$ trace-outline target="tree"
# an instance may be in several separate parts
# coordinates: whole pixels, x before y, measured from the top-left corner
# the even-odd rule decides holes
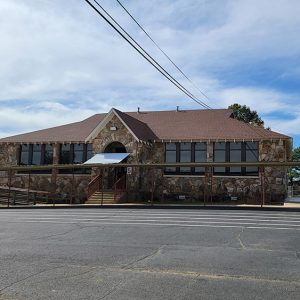
[[[298,167],[292,167],[294,168],[289,168],[288,172],[289,182],[292,186],[294,182],[300,182],[300,168]],[[293,149],[292,154],[292,158],[291,156],[292,161],[299,161],[299,165],[300,163],[300,147],[296,147],[298,148]]]
[[[298,148],[293,149],[292,154],[292,161],[300,161],[300,147],[296,147]]]
[[[256,111],[252,111],[250,108],[245,105],[241,105],[236,103],[231,105],[228,108],[232,110],[233,112],[234,117],[238,120],[242,121],[246,123],[252,123],[262,127],[264,126],[264,122],[259,116]]]

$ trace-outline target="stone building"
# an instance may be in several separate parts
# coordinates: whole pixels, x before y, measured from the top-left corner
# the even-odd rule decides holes
[[[236,120],[231,111],[226,109],[212,110],[191,110],[122,112],[113,108],[106,114],[96,114],[80,122],[65,125],[0,139],[0,158],[1,166],[29,165],[68,164],[83,163],[98,153],[128,153],[127,163],[198,162],[247,162],[266,161],[283,162],[289,159],[291,148],[291,137]],[[240,199],[249,203],[258,200],[261,187],[261,180],[258,167],[236,167],[214,167],[210,177],[205,167],[170,167],[163,169],[135,168],[126,175],[126,170],[116,168],[113,178],[109,180],[109,171],[103,174],[106,179],[105,188],[110,189],[121,176],[126,177],[126,184],[127,198],[123,196],[123,201],[134,201],[147,200],[151,190],[156,200],[189,199],[194,202],[203,200],[208,190],[212,199],[218,201],[229,198]],[[86,191],[91,179],[95,176],[95,172],[73,172],[71,169],[33,174],[29,177],[22,173],[13,175],[12,187],[26,188],[30,179],[30,189],[43,190],[53,190],[57,193],[73,194],[76,202],[84,202],[87,196]],[[275,168],[267,167],[265,171],[267,198],[273,201],[285,199],[287,185],[285,168]],[[0,180],[0,185],[8,184],[3,175]]]

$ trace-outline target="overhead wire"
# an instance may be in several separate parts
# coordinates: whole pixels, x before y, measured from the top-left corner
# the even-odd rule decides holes
[[[212,108],[199,99],[194,95],[190,92],[180,83],[167,71],[144,49],[134,39],[106,10],[102,7],[98,1],[92,0],[96,5],[100,7],[102,11],[104,11],[107,16],[120,28],[120,30],[101,12],[88,0],[83,0],[86,2],[120,35],[124,39],[145,59],[154,67],[166,78],[174,85],[190,98],[197,103],[203,107],[208,109]]]
[[[103,18],[127,41],[130,45],[134,47],[136,51],[137,51],[151,64],[164,76],[189,97],[204,108],[211,109],[208,105],[199,99],[189,91],[180,83],[167,71],[141,46],[110,14],[103,8],[97,0],[93,0],[105,13],[126,35],[131,41],[130,41],[121,33],[119,31],[116,27],[107,20],[103,14],[96,9],[96,10],[101,16]],[[131,42],[132,40],[135,44],[134,46]],[[90,3],[90,1],[86,0],[86,2]],[[140,49],[137,49],[135,45],[138,45],[136,46]],[[142,51],[143,53],[140,52]]]
[[[202,91],[201,90],[177,65],[170,57],[155,41],[150,35],[140,24],[119,0],[116,0],[117,2],[130,17],[145,34],[154,44],[160,51],[171,63],[196,89],[208,100],[210,100],[208,96]]]

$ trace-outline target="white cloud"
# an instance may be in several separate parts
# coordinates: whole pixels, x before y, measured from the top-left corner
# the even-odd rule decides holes
[[[7,108],[1,109],[0,114],[0,134],[3,136],[8,136],[22,133],[39,129],[47,128],[65,124],[80,120],[90,116],[95,113],[91,110],[73,109],[57,109],[60,104],[47,106],[51,103],[45,103],[45,106],[41,105],[33,109],[32,107],[18,108]]]
[[[72,0],[65,1],[55,0],[1,0],[0,5],[0,36],[1,40],[0,55],[0,103],[1,111],[0,132],[2,136],[79,120],[94,113],[108,111],[113,105],[125,111],[134,110],[139,106],[143,109],[171,109],[179,105],[185,108],[199,108],[196,104],[175,88],[145,61],[82,1]],[[298,134],[300,109],[299,91],[287,91],[282,88],[241,82],[228,84],[226,74],[231,75],[243,71],[243,65],[264,66],[264,62],[271,60],[278,63],[279,72],[275,74],[278,78],[294,80],[300,74],[298,65],[285,62],[293,59],[300,51],[300,19],[298,15],[300,8],[300,2],[296,0],[283,1],[259,0],[203,0],[135,1],[122,1],[151,34],[154,38],[211,99],[207,100],[196,91],[186,80],[182,82],[203,100],[213,107],[225,107],[234,102],[245,104],[258,111],[268,123],[277,127],[287,133]],[[183,78],[144,36],[114,1],[100,1],[112,14],[123,25],[157,58],[178,78]],[[279,112],[291,113],[290,121],[278,116]],[[14,124],[9,128],[8,124]]]
[[[288,135],[293,135],[300,136],[300,117],[299,115],[294,118],[289,119],[271,118],[266,118],[267,123],[268,123],[272,130],[277,131],[279,131]]]

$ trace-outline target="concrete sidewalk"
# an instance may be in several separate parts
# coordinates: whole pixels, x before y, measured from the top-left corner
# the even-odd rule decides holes
[[[287,198],[284,204],[285,207],[289,207],[300,208],[300,197],[289,197],[291,198]]]
[[[249,205],[245,204],[235,205],[229,205],[219,204],[209,205],[197,204],[199,205],[191,204],[155,204],[151,205],[151,203],[146,204],[144,203],[139,204],[137,203],[110,204],[97,205],[93,204],[48,204],[26,205],[16,205],[8,207],[5,205],[0,205],[0,209],[50,209],[54,208],[61,209],[104,209],[108,208],[129,209],[181,209],[188,210],[186,209],[197,210],[205,209],[210,210],[244,210],[267,211],[289,211],[300,212],[300,201],[296,201],[293,199],[289,200],[284,203],[284,205],[266,205],[262,206],[258,205]]]
[[[300,197],[290,197],[286,199],[285,203],[291,203],[300,204]]]

